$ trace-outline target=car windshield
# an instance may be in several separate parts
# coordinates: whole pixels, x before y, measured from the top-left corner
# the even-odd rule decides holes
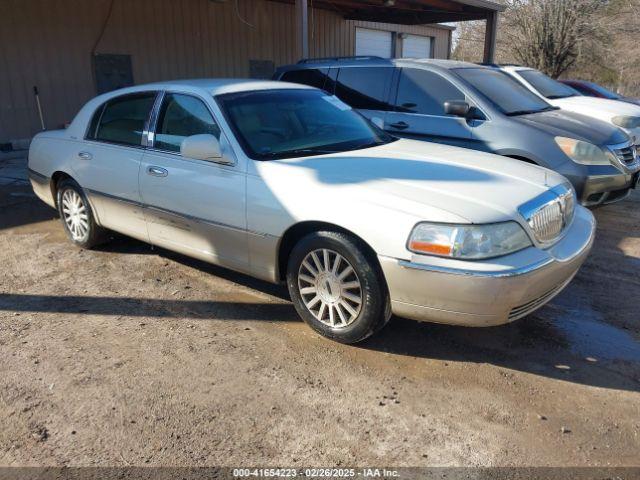
[[[259,160],[278,159],[355,150],[390,143],[396,139],[371,123],[337,98],[319,90],[303,89],[284,89],[246,92],[222,95],[217,98],[231,127],[246,153],[252,158]]]
[[[579,92],[578,92],[569,86],[553,79],[541,72],[536,70],[520,70],[516,73],[520,75],[543,96],[549,99],[556,99],[580,96]]]
[[[595,83],[588,83],[589,87],[601,94],[604,98],[613,99],[621,99],[620,95],[619,95],[604,87]]]
[[[504,113],[511,116],[556,109],[534,94],[521,84],[503,72],[487,68],[460,68],[453,71]]]

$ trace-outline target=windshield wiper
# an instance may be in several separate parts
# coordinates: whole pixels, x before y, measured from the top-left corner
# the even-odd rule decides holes
[[[557,110],[560,108],[558,107],[550,106],[539,109],[519,110],[515,111],[506,113],[507,116],[516,116],[530,114],[543,112],[548,111]]]
[[[574,97],[578,95],[573,94],[569,94],[567,95],[551,95],[546,97],[546,98],[551,99],[560,99]]]
[[[277,152],[269,152],[260,154],[261,156],[266,157],[274,157],[295,155],[302,154],[325,154],[338,153],[340,150],[319,149],[311,148],[303,148],[299,149],[289,150]]]
[[[371,148],[383,145],[385,145],[389,142],[381,141],[376,141],[369,143],[358,147],[358,149],[364,149]]]

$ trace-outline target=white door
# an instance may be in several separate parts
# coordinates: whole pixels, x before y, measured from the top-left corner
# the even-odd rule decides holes
[[[151,243],[191,256],[239,270],[247,270],[248,256],[246,229],[245,198],[246,176],[239,165],[227,165],[180,156],[180,146],[185,137],[198,134],[210,134],[219,137],[224,157],[231,158],[233,154],[227,140],[220,130],[210,110],[203,100],[185,93],[166,93],[158,116],[153,145],[145,151],[140,174],[141,195],[146,207],[145,214]]]
[[[409,35],[403,39],[402,50],[402,58],[432,58],[431,43],[432,39],[431,37],[416,35]]]
[[[378,56],[384,58],[392,58],[392,48],[393,44],[392,39],[392,33],[384,31],[360,28],[356,28],[356,43],[355,54],[358,56]]]

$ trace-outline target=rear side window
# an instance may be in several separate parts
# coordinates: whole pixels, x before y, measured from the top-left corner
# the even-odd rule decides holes
[[[88,137],[100,141],[135,146],[141,146],[142,136],[147,119],[155,101],[156,92],[133,94],[115,98],[106,103],[98,119],[92,120],[92,124],[96,123],[95,133],[92,137],[90,131]]]
[[[220,130],[207,107],[202,100],[189,95],[169,93],[165,96],[160,111],[156,128],[154,147],[158,149],[173,152],[179,152],[183,140],[187,137],[200,134],[210,134],[220,138]]]
[[[465,100],[465,95],[449,81],[437,74],[426,70],[405,68],[401,72],[398,89],[396,104],[396,110],[400,112],[424,114],[428,115],[445,116],[444,105],[445,101]]]
[[[389,67],[355,67],[351,68],[341,68],[338,74],[335,90],[335,95],[355,109],[376,110],[389,110],[388,97],[393,72],[393,68]]]
[[[325,90],[325,82],[327,77],[328,69],[306,69],[304,70],[296,70],[285,72],[282,76],[281,80],[283,81],[302,84]]]

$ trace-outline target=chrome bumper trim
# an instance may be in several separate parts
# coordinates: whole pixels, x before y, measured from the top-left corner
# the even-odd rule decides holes
[[[422,264],[403,260],[399,260],[398,263],[401,267],[406,268],[449,274],[466,276],[499,278],[512,277],[530,273],[546,266],[554,262],[554,258],[549,258],[524,266],[513,269],[493,271],[484,271],[464,269],[460,269],[449,267]]]

